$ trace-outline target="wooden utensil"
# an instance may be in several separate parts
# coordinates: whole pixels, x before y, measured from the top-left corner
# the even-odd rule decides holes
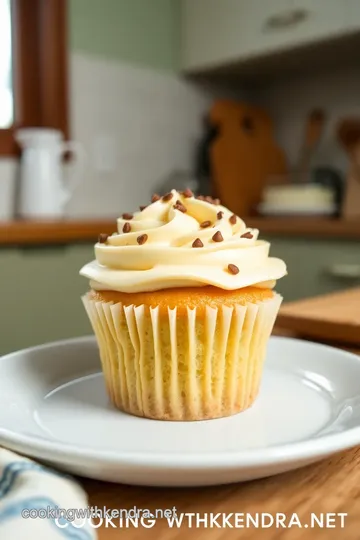
[[[294,332],[298,335],[320,341],[352,344],[360,347],[360,288],[353,288],[347,290],[284,304],[280,310],[276,323],[279,328]]]
[[[342,214],[344,218],[349,219],[360,218],[360,118],[348,118],[340,121],[337,128],[338,139],[348,154],[350,159],[350,165],[342,210]]]
[[[230,101],[216,101],[210,112],[210,118],[213,125],[218,126],[219,134],[211,147],[210,156],[214,190],[222,201],[224,205],[230,208],[233,212],[243,216],[248,215],[252,208],[260,202],[262,189],[269,175],[285,175],[287,170],[285,157],[281,150],[274,141],[272,123],[266,112],[244,103],[238,103]]]
[[[323,111],[319,109],[313,109],[309,115],[305,127],[304,138],[300,152],[298,164],[295,171],[295,182],[306,182],[310,176],[311,160],[320,141],[325,124],[325,115]]]

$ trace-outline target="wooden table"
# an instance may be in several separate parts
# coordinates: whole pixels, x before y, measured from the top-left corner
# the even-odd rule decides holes
[[[325,540],[333,538],[339,540],[360,540],[360,447],[334,456],[319,463],[291,472],[266,479],[220,487],[180,489],[133,487],[80,479],[89,495],[90,505],[115,509],[147,508],[151,510],[176,507],[178,513],[204,512],[221,513],[286,513],[289,519],[292,513],[297,513],[302,523],[310,522],[310,513],[346,513],[344,529],[339,527],[340,517],[331,523],[337,523],[336,528],[266,528],[262,529],[252,528],[243,529],[217,528],[189,528],[185,525],[179,529],[170,529],[165,520],[158,520],[153,528],[98,528],[98,540],[129,539],[147,539],[168,540],[185,538],[191,540],[203,539],[218,540],[222,539],[267,540],[297,540],[308,539]],[[299,315],[298,304],[294,303],[284,306],[284,316],[280,317],[282,329],[276,333],[296,332],[296,327],[292,321]],[[332,310],[339,318],[341,323],[349,318],[346,312],[348,304],[354,309],[360,308],[360,289],[357,289],[358,303],[344,301],[350,297],[347,292],[336,300],[342,309]],[[311,299],[307,307],[303,301],[300,310],[303,315],[310,305],[310,315],[315,318],[318,313],[323,314],[329,305],[329,297],[324,297],[324,301]],[[353,341],[349,348],[360,354]],[[291,324],[286,326],[286,317],[292,320]]]

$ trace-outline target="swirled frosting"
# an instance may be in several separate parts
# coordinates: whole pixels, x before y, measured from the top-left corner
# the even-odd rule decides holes
[[[95,245],[96,260],[87,264],[81,269],[80,274],[88,278],[93,289],[98,290],[111,290],[125,292],[144,292],[176,287],[182,287],[211,285],[227,290],[233,290],[249,286],[274,287],[276,280],[286,275],[286,266],[282,260],[269,257],[270,243],[258,239],[259,230],[255,229],[248,229],[243,221],[221,205],[180,193],[173,190],[167,197],[159,199],[142,210],[131,215],[125,214],[117,220],[118,232]]]

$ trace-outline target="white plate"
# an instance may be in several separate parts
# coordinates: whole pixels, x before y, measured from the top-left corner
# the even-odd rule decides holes
[[[285,338],[271,337],[260,396],[250,410],[228,418],[198,422],[163,422],[133,417],[113,409],[108,403],[99,366],[98,352],[93,336],[46,345],[10,354],[0,359],[0,444],[74,473],[94,478],[131,484],[173,486],[207,485],[229,483],[273,475],[317,461],[333,453],[360,444],[360,357],[321,345]]]

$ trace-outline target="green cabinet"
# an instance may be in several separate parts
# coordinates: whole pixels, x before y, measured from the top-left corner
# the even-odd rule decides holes
[[[0,249],[1,310],[0,321],[0,354],[50,341],[93,333],[81,300],[81,296],[88,288],[87,280],[78,275],[82,265],[94,258],[94,245],[75,245],[66,247],[55,247],[20,249]]]
[[[271,244],[271,255],[283,259],[288,267],[288,275],[278,282],[277,289],[284,297],[285,302],[331,292],[358,285],[360,286],[360,242],[344,240],[318,240],[314,239],[267,237]]]

